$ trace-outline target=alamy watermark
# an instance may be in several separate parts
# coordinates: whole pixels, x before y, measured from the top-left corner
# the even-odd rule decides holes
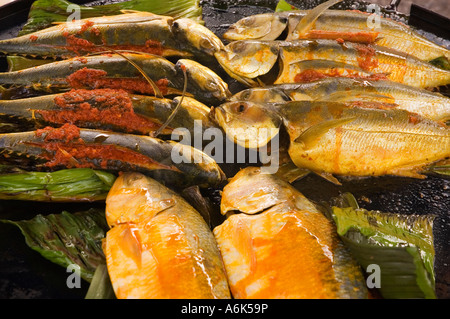
[[[381,29],[381,9],[379,5],[375,4],[369,4],[367,7],[367,12],[371,13],[367,19],[367,27],[371,30],[377,30]]]

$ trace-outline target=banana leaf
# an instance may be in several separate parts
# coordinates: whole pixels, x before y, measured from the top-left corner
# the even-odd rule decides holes
[[[116,299],[115,295],[106,265],[101,263],[96,269],[94,273],[93,277],[87,292],[84,299]]]
[[[38,31],[51,26],[56,22],[66,22],[73,13],[72,7],[80,8],[80,19],[102,16],[121,14],[121,10],[131,10],[152,12],[156,14],[172,16],[177,18],[181,17],[190,18],[200,23],[203,23],[202,16],[202,9],[199,4],[199,0],[167,0],[163,1],[157,0],[134,0],[118,2],[105,5],[89,6],[77,5],[71,2],[64,0],[38,0],[33,3],[29,13],[28,20],[19,33],[19,35],[27,34]]]
[[[87,168],[77,168],[75,169],[66,169],[53,172],[28,172],[22,171],[11,173],[2,173],[0,176],[0,199],[51,202],[75,202],[88,201],[88,202],[105,200],[109,190],[115,180],[116,176],[110,173],[104,171],[94,170]],[[5,170],[9,168],[1,168]]]
[[[106,263],[104,254],[102,248],[102,241],[106,233],[109,228],[106,222],[104,210],[100,209],[91,209],[83,212],[71,213],[64,211],[59,214],[50,214],[45,216],[40,214],[29,220],[16,221],[6,220],[0,220],[2,222],[17,226],[25,237],[26,244],[31,248],[39,253],[45,258],[57,264],[66,268],[70,265],[74,264],[80,266],[80,277],[90,283],[98,266]]]
[[[427,170],[429,173],[433,173],[448,176],[450,176],[450,165],[437,165],[431,167]],[[450,123],[447,123],[447,125],[450,124]]]
[[[380,270],[380,282],[379,291],[383,298],[390,299],[423,298],[432,299],[436,298],[435,289],[434,256],[435,258],[433,230],[434,215],[404,215],[375,211],[369,211],[358,207],[357,202],[352,195],[347,193],[336,200],[332,209],[332,216],[336,224],[338,234],[351,251],[364,270],[369,269],[370,265],[378,265]]]

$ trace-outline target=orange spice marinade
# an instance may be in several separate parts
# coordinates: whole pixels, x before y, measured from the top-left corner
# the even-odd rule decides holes
[[[89,90],[80,89],[82,90],[73,90],[55,97],[54,102],[60,109],[52,110],[36,110],[35,113],[40,114],[45,121],[56,124],[63,124],[68,123],[85,127],[106,127],[111,126],[125,132],[147,134],[156,130],[161,126],[160,123],[145,117],[137,115],[134,111],[131,99],[127,92],[120,90],[105,89]]]

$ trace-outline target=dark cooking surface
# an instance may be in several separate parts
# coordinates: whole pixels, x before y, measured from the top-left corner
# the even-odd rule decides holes
[[[385,177],[360,179],[351,181],[343,181],[343,186],[337,187],[313,174],[295,183],[296,187],[312,200],[319,202],[327,201],[345,191],[352,192],[363,208],[408,214],[422,214],[433,213],[438,216],[434,224],[436,247],[436,287],[439,298],[450,298],[450,179],[431,176],[425,180]],[[69,289],[66,285],[67,274],[64,268],[46,260],[26,245],[23,237],[16,227],[0,223],[0,298],[6,299],[17,298],[83,298],[89,286],[83,281],[80,289]],[[214,0],[202,2],[205,25],[220,36],[230,24],[245,16],[253,14],[272,11],[278,1],[274,0]],[[29,219],[38,214],[59,213],[64,210],[71,212],[81,211],[93,206],[86,204],[50,204],[30,202],[0,201],[0,219]],[[0,39],[16,36],[27,16],[22,13],[9,24],[1,24]],[[425,32],[423,34],[450,48],[450,41]],[[232,91],[237,91],[242,87],[228,78]],[[232,173],[238,169],[237,167],[226,167],[224,171]],[[3,58],[0,62],[0,70],[5,70],[5,62]],[[116,1],[98,1],[90,4],[104,4]],[[310,7],[317,5],[317,1],[307,1]],[[217,192],[207,191],[206,194],[217,195]],[[356,2],[345,0],[343,4]],[[103,207],[102,202],[94,206]],[[84,1],[73,1],[78,4]],[[353,9],[364,9],[362,6]]]

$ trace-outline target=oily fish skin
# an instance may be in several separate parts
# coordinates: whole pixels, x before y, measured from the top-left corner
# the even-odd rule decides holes
[[[355,107],[344,104],[329,102],[290,102],[282,110],[283,118],[291,139],[289,154],[294,163],[300,167],[306,167],[313,171],[352,176],[370,176],[391,175],[424,178],[419,172],[423,167],[437,161],[442,160],[450,156],[450,128],[443,123],[434,121],[404,110]]]
[[[316,37],[330,36],[330,33],[326,34],[319,31],[328,31],[335,32],[336,36],[345,37],[345,33],[356,40],[366,32],[369,36],[370,32],[374,33],[374,39],[376,44],[401,51],[415,56],[420,59],[427,61],[443,56],[450,58],[450,51],[445,48],[434,43],[423,37],[408,26],[390,19],[379,17],[377,22],[369,14],[362,12],[342,10],[325,10],[317,18],[309,31],[301,36],[295,32],[299,22],[311,11],[309,10],[297,10],[295,11],[279,12],[254,15],[243,18],[232,25],[229,28],[224,34],[224,38],[228,40],[275,40],[279,38],[283,32],[287,29],[287,37],[281,39],[286,39],[293,40],[302,38],[309,39]]]
[[[400,109],[357,107],[351,104],[319,101],[295,101],[283,103],[272,103],[268,104],[236,101],[223,104],[215,110],[215,118],[229,137],[241,146],[251,148],[264,147],[283,125],[290,136],[289,156],[297,167],[305,168],[317,173],[326,173],[351,176],[369,176],[392,175],[422,178],[419,172],[424,166],[450,157],[450,131],[446,125]],[[253,126],[269,129],[274,133],[265,135],[266,139],[258,139]]]
[[[367,292],[360,269],[340,243],[334,225],[317,210],[313,204],[289,184],[272,175],[265,173],[263,169],[249,166],[236,174],[223,190],[221,206],[221,213],[229,215],[225,221],[213,230],[223,258],[233,298],[239,299],[266,298],[303,298],[312,299],[327,298],[367,298]]]
[[[450,119],[450,99],[442,94],[424,89],[417,88],[391,81],[385,80],[375,80],[340,77],[329,77],[310,82],[298,83],[289,83],[245,89],[233,95],[229,100],[236,101],[249,101],[263,103],[277,103],[289,101],[324,101],[370,103],[377,105],[384,105],[393,108],[403,109],[437,121],[445,121]]]
[[[341,44],[334,40],[318,39],[314,40],[276,41],[243,40],[231,42],[222,50],[215,54],[218,61],[227,73],[237,80],[251,87],[260,86],[260,80],[266,85],[300,82],[305,72],[317,71],[326,76],[359,76],[369,77],[375,75],[385,77],[392,81],[420,88],[436,87],[450,83],[450,71],[441,69],[406,53],[377,45],[346,42]],[[278,62],[280,70],[275,81],[262,79],[262,75],[267,75]]]
[[[120,175],[111,189],[106,200],[106,219],[111,228],[107,233],[104,247],[109,275],[117,298],[161,299],[220,298],[229,299],[230,295],[224,268],[214,236],[199,213],[174,192],[150,178],[138,173],[125,173]]]
[[[27,55],[47,57],[64,57],[77,55],[81,52],[98,52],[107,50],[111,48],[117,50],[125,49],[156,54],[162,56],[170,56],[189,57],[201,55],[211,56],[215,52],[221,49],[223,45],[219,38],[207,28],[187,18],[177,19],[167,16],[156,15],[148,12],[126,12],[118,15],[83,19],[76,22],[67,22],[29,34],[14,38],[0,41],[0,52],[11,55]]]

